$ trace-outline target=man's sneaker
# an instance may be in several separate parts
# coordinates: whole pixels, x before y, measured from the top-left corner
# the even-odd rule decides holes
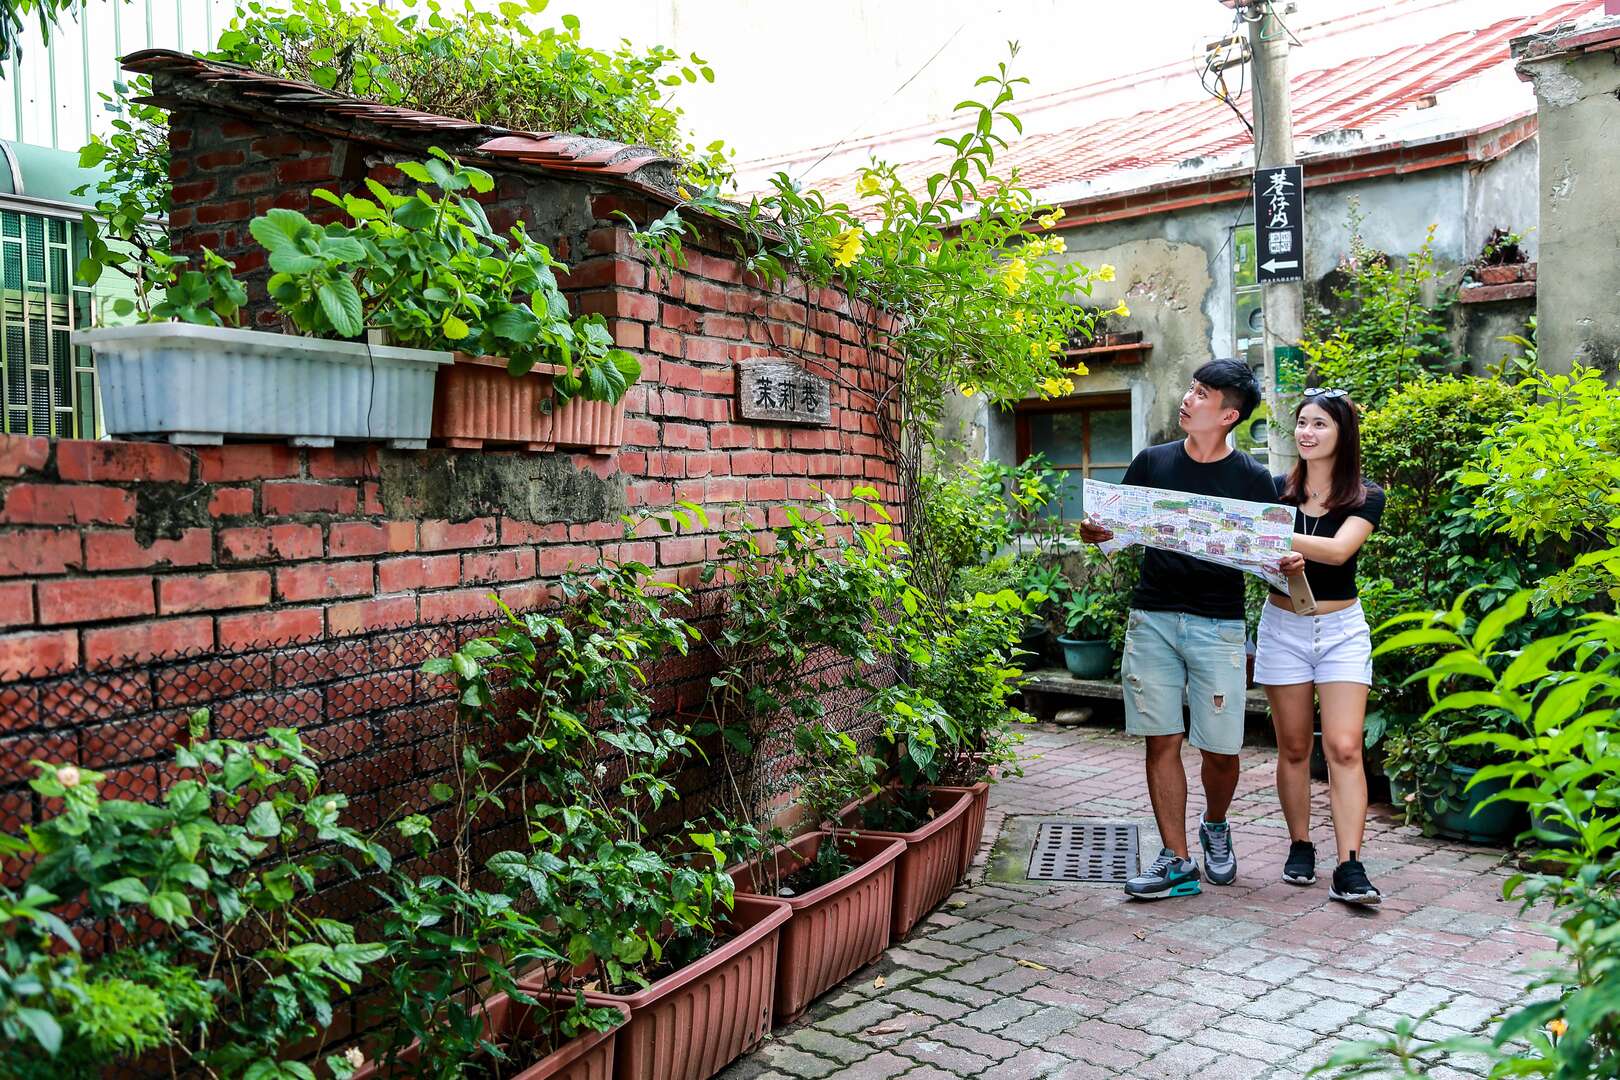
[[[1315,866],[1315,851],[1314,844],[1308,841],[1293,841],[1282,874],[1282,880],[1288,883],[1301,886],[1310,885],[1316,883]]]
[[[1351,857],[1338,865],[1334,872],[1329,894],[1331,898],[1350,904],[1363,905],[1374,905],[1381,902],[1381,894],[1370,882],[1361,862],[1355,858],[1355,853],[1351,853]]]
[[[1204,870],[1212,885],[1229,885],[1234,881],[1237,873],[1237,862],[1233,848],[1229,824],[1225,822],[1213,823],[1201,820],[1199,836],[1204,858]]]
[[[1166,847],[1149,868],[1126,882],[1125,889],[1130,896],[1146,900],[1195,895],[1200,891],[1198,866],[1192,860],[1181,858]]]

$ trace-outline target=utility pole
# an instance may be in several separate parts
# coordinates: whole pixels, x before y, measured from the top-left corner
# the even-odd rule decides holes
[[[1268,465],[1273,472],[1287,473],[1297,463],[1297,448],[1292,437],[1292,412],[1302,387],[1297,382],[1303,374],[1303,357],[1298,351],[1303,332],[1304,296],[1302,281],[1265,284],[1263,297],[1265,401],[1268,407]],[[1274,0],[1242,0],[1248,20],[1253,70],[1251,100],[1256,151],[1256,170],[1295,163],[1288,69],[1289,37],[1274,11]],[[1257,260],[1265,260],[1265,253],[1257,253]]]

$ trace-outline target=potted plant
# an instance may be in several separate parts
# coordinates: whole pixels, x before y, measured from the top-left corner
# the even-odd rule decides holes
[[[320,1057],[333,1005],[371,976],[384,948],[361,940],[314,889],[390,865],[389,851],[346,825],[347,799],[321,787],[318,768],[295,730],[275,728],[254,743],[208,739],[208,713],[190,717],[189,744],[174,752],[173,781],[161,801],[143,802],[104,797],[101,774],[69,764],[37,763],[32,788],[46,811],[20,838],[0,835],[5,881],[22,881],[19,891],[0,883],[0,1028],[8,1075],[97,1076],[109,1071],[138,1072],[159,1057],[163,1073],[227,1076],[308,1074],[299,1058]],[[324,1065],[339,1077],[352,1070],[342,1055],[330,1055]],[[81,937],[99,945],[94,956],[81,949]]]
[[[889,942],[896,862],[906,849],[902,841],[851,833],[836,826],[836,812],[853,799],[874,789],[879,763],[864,754],[851,736],[818,723],[799,727],[794,740],[799,756],[797,801],[809,809],[815,821],[832,821],[832,827],[808,833],[749,860],[730,871],[740,895],[766,895],[785,900],[793,914],[783,928],[777,961],[775,1023],[780,1026],[798,1017],[816,998],[880,955]]]
[[[968,816],[975,799],[970,789],[936,784],[944,759],[937,753],[941,746],[961,743],[961,727],[931,699],[912,687],[897,684],[873,696],[867,707],[882,719],[881,740],[888,745],[896,763],[893,782],[844,806],[835,820],[844,827],[871,836],[905,841],[906,848],[897,865],[891,941],[902,940],[927,913],[939,905],[960,880]]]
[[[1063,602],[1062,621],[1065,631],[1057,640],[1064,653],[1065,666],[1075,678],[1095,679],[1108,677],[1115,663],[1114,651],[1108,637],[1110,625],[1106,594],[1088,583],[1072,589]]]
[[[181,442],[220,442],[226,435],[287,437],[307,445],[327,445],[337,438],[381,439],[402,447],[424,447],[430,433],[463,444],[499,440],[545,447],[554,435],[554,403],[595,397],[611,410],[640,371],[634,358],[614,347],[599,315],[571,321],[552,272],[558,263],[518,225],[503,236],[494,232],[477,201],[462,194],[492,191],[493,178],[436,150],[428,161],[401,163],[401,172],[424,186],[407,196],[367,180],[370,197],[317,190],[315,196],[343,210],[352,223],[318,226],[293,209],[272,209],[249,225],[253,237],[269,255],[269,295],[294,333],[276,334],[237,327],[245,293],[229,274],[232,265],[205,251],[201,270],[159,250],[145,252],[134,298],[113,305],[120,316],[139,315],[144,323],[82,331],[74,339],[97,353],[109,432],[162,436]],[[531,381],[502,384],[489,378],[488,357],[504,357],[509,374],[520,379],[541,363],[547,364]],[[435,376],[447,384],[446,402],[435,414]],[[455,351],[465,354],[463,363],[442,373]]]
[[[630,1018],[615,1037],[616,1076],[699,1080],[717,1071],[768,1034],[774,1001],[775,961],[780,926],[791,916],[787,905],[767,898],[735,898],[712,833],[660,834],[647,820],[678,797],[674,775],[693,752],[690,732],[654,721],[643,668],[670,653],[684,653],[697,632],[667,609],[685,593],[654,581],[650,566],[610,561],[587,572],[566,575],[559,586],[567,604],[558,612],[505,613],[496,632],[424,667],[427,674],[453,678],[459,703],[456,790],[444,793],[461,809],[455,843],[456,888],[470,892],[472,822],[488,809],[518,803],[526,809],[526,843],[491,856],[482,867],[531,923],[494,961],[515,974],[515,991],[575,1001],[571,1011],[622,1007]],[[679,1045],[667,1038],[672,1029],[686,1034]]]

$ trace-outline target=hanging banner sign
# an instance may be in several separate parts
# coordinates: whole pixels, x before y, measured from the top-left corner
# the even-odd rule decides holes
[[[1304,248],[1304,204],[1302,167],[1296,165],[1266,168],[1257,170],[1253,186],[1257,280],[1262,284],[1299,281],[1303,278]]]

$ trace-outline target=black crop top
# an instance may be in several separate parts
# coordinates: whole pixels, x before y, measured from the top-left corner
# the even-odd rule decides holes
[[[1360,507],[1335,509],[1317,517],[1309,517],[1296,507],[1294,533],[1326,538],[1334,537],[1345,521],[1352,516],[1367,519],[1376,529],[1385,506],[1385,492],[1378,485],[1363,478],[1366,496]],[[1314,597],[1319,600],[1349,600],[1357,597],[1356,578],[1357,557],[1353,556],[1342,565],[1330,565],[1306,559],[1305,574]],[[1282,502],[1288,477],[1273,475],[1277,501]],[[1273,588],[1275,594],[1286,595]]]

